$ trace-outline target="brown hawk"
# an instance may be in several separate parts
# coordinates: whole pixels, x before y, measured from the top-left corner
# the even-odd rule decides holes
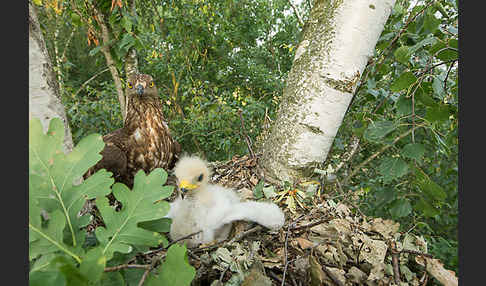
[[[115,181],[124,183],[131,188],[133,184],[134,175],[141,169],[148,173],[156,168],[172,169],[181,151],[179,143],[173,139],[162,112],[162,105],[152,76],[145,74],[134,74],[128,77],[126,90],[127,104],[127,112],[123,127],[103,136],[105,146],[101,153],[103,157],[98,163],[89,170],[87,176],[103,168],[113,173]]]

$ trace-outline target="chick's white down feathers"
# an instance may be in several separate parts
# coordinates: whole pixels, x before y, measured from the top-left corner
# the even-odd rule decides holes
[[[187,193],[183,200],[179,196],[170,206],[170,210],[167,216],[172,219],[170,234],[172,240],[176,240],[195,232],[202,231],[201,233],[185,240],[189,247],[214,241],[221,241],[227,238],[231,230],[232,223],[239,220],[252,221],[276,231],[283,226],[285,219],[284,215],[277,205],[271,203],[250,201],[246,202],[241,202],[239,197],[234,190],[217,185],[209,184],[210,171],[206,163],[201,158],[194,156],[185,156],[178,161],[174,169],[180,188],[187,188]]]

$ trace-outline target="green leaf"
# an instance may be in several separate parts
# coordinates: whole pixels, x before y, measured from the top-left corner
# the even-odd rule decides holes
[[[253,191],[253,194],[256,199],[258,199],[262,198],[264,194],[263,193],[264,180],[261,180],[255,187]]]
[[[52,260],[53,266],[58,269],[58,271],[62,273],[66,279],[67,285],[72,286],[83,286],[88,285],[89,281],[85,276],[80,273],[79,269],[73,261],[63,256],[59,256]]]
[[[380,207],[391,202],[392,201],[396,198],[396,192],[393,188],[385,187],[386,188],[381,188],[375,191],[374,195],[376,200],[376,206]]]
[[[120,50],[124,50],[125,52],[135,44],[135,38],[129,34],[125,34],[119,44],[119,48]]]
[[[409,88],[409,86],[416,82],[417,80],[416,76],[411,72],[406,72],[399,75],[401,76],[394,80],[390,86],[390,90],[394,92],[396,92]]]
[[[403,116],[408,115],[412,113],[412,99],[410,98],[406,98],[406,97],[402,95],[396,102],[395,104],[398,116]]]
[[[396,179],[408,173],[409,170],[408,165],[405,161],[400,158],[387,157],[383,159],[382,158],[381,163],[378,167],[378,171],[382,174],[384,182],[385,183],[387,183],[394,179]]]
[[[436,18],[433,12],[432,8],[429,8],[425,14],[424,17],[424,21],[423,28],[424,26],[424,31],[426,34],[430,34],[434,33],[437,29],[440,23],[440,20]]]
[[[168,202],[162,200],[168,197],[172,192],[173,188],[164,188],[161,186],[165,183],[166,173],[162,168],[156,168],[147,176],[142,169],[135,175],[133,191],[131,191],[123,184],[117,183],[112,186],[113,194],[117,200],[121,202],[122,206],[121,210],[117,212],[110,206],[106,197],[101,197],[97,198],[97,206],[105,222],[106,228],[100,227],[95,230],[98,239],[103,247],[103,253],[109,261],[115,251],[123,253],[129,253],[134,248],[130,245],[136,245],[157,246],[164,241],[161,234],[143,229],[137,226],[139,222],[154,220],[163,218],[168,212],[169,208]]]
[[[168,232],[170,231],[171,219],[167,218],[163,218],[149,221],[145,221],[138,224],[139,226],[145,229],[156,232]]]
[[[189,285],[194,278],[196,273],[195,268],[190,265],[188,261],[186,247],[178,244],[174,244],[168,249],[166,258],[159,268],[160,274],[151,276],[147,280],[147,285],[151,286],[160,285],[176,285],[180,286]]]
[[[445,200],[447,196],[444,190],[438,184],[431,180],[429,176],[419,168],[415,168],[415,180],[414,182],[425,195],[431,200],[439,202],[443,202]]]
[[[62,286],[67,285],[67,282],[63,274],[58,271],[35,271],[29,273],[29,286],[44,286],[48,285],[57,286]]]
[[[414,209],[422,213],[425,217],[429,217],[430,218],[440,214],[440,210],[436,209],[432,204],[422,198],[420,198],[414,205]]]
[[[101,49],[101,45],[98,46],[90,50],[88,54],[90,55],[88,56],[93,56],[97,54]]]
[[[122,19],[122,24],[125,30],[129,33],[132,31],[132,23],[129,17],[128,16],[124,16]]]
[[[107,272],[102,275],[101,279],[97,285],[104,286],[112,286],[127,285],[124,281],[122,274],[119,272]]]
[[[428,82],[422,82],[420,87],[417,90],[415,97],[417,101],[427,106],[431,107],[436,105],[437,104],[435,100],[430,96],[433,92],[433,90],[432,83]]]
[[[55,253],[49,253],[51,254],[47,254],[43,255],[36,259],[32,266],[30,268],[30,273],[37,271],[44,271],[50,269],[50,264],[52,260],[53,259],[57,256],[56,255]]]
[[[399,62],[405,65],[407,65],[410,59],[411,54],[410,50],[408,46],[402,46],[395,50],[394,55],[395,59]]]
[[[422,40],[410,48],[410,53],[414,53],[418,51],[420,49],[428,45],[432,45],[431,46],[437,43],[438,39],[430,34],[426,38]]]
[[[458,56],[458,51],[457,51],[450,49],[446,49],[441,51],[437,54],[437,56],[438,58],[443,61],[448,61],[456,59],[458,59],[459,55]]]
[[[59,118],[52,118],[48,132],[44,135],[39,119],[30,120],[29,137],[29,199],[32,199],[34,204],[50,213],[59,209],[66,218],[66,226],[70,234],[71,244],[75,247],[82,243],[79,228],[87,222],[86,218],[81,219],[76,216],[86,200],[100,195],[104,196],[110,193],[110,186],[114,181],[111,177],[111,173],[101,170],[82,183],[77,186],[73,185],[82,178],[86,171],[101,159],[99,152],[103,149],[104,143],[100,135],[92,134],[82,139],[68,155],[64,154],[62,147],[64,136],[64,126]]]
[[[408,158],[419,160],[422,158],[425,153],[425,148],[423,144],[417,143],[409,143],[402,148],[401,155]]]
[[[63,214],[59,209],[51,213],[46,227],[44,227],[37,220],[29,220],[29,232],[31,236],[36,238],[29,246],[29,256],[30,260],[39,256],[61,251],[69,255],[78,262],[82,262],[79,256],[74,253],[74,250],[63,242],[63,230],[66,224],[66,220]]]
[[[107,260],[105,256],[104,256],[100,247],[95,247],[87,252],[82,258],[82,262],[79,269],[80,273],[88,279],[92,283],[96,282],[100,280],[104,270]]]
[[[395,123],[391,121],[379,121],[377,122],[373,122],[369,124],[363,135],[365,139],[371,142],[378,142],[391,132],[397,128],[395,127],[397,127]]]
[[[449,117],[449,109],[447,105],[441,104],[436,104],[435,106],[431,107],[427,107],[426,112],[425,119],[433,123],[436,122],[442,122],[446,121]]]
[[[275,188],[272,184],[271,186],[265,187],[263,188],[263,192],[266,198],[271,199],[269,198],[273,198],[277,196],[277,193],[275,192]]]
[[[405,199],[401,198],[403,199],[397,199],[392,205],[390,209],[390,214],[391,214],[393,218],[399,218],[404,217],[410,214],[412,210],[412,207],[409,200]]]

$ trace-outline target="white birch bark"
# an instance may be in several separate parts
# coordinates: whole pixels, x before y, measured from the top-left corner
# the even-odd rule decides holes
[[[372,56],[376,43],[393,8],[395,0],[315,0],[309,19],[304,28],[302,39],[297,49],[291,70],[289,74],[277,115],[269,135],[262,148],[263,156],[260,162],[267,175],[280,180],[294,181],[298,178],[310,176],[314,168],[325,160],[368,60]]]
[[[65,111],[58,94],[58,84],[46,49],[44,40],[39,25],[33,4],[29,2],[29,120],[35,117],[39,118],[43,127],[45,133],[48,128],[50,120],[55,117],[61,118],[65,127],[64,151],[68,152],[72,150],[73,144],[70,130]]]

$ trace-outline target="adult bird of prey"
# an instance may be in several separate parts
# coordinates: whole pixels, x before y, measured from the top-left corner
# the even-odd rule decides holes
[[[179,144],[172,136],[162,112],[162,105],[152,76],[145,74],[133,74],[128,77],[126,89],[127,105],[127,112],[123,127],[103,136],[105,146],[101,153],[102,159],[88,171],[86,177],[103,168],[113,173],[115,181],[124,183],[131,188],[133,184],[134,176],[140,169],[148,173],[156,168],[172,169],[179,156],[181,149]]]

